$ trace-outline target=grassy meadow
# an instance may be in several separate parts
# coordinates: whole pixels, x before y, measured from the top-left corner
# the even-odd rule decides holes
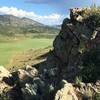
[[[49,46],[52,45],[53,39],[54,38],[29,38],[17,39],[11,38],[13,39],[6,38],[2,38],[4,37],[0,38],[0,65],[6,66],[10,61],[12,58],[16,53],[25,51],[34,48],[32,49],[44,48]]]

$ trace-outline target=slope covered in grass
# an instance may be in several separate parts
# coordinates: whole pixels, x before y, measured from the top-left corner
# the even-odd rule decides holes
[[[16,53],[25,51],[29,49],[30,49],[34,48],[32,49],[44,48],[49,46],[53,44],[52,43],[53,39],[46,39],[44,38],[40,39],[34,38],[36,39],[25,38],[27,39],[24,39],[20,40],[22,39],[16,40],[4,41],[0,42],[0,65],[5,65],[9,63],[13,55],[17,54]]]

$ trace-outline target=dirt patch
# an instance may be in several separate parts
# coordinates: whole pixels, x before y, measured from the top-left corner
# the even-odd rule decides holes
[[[10,62],[7,67],[8,69],[15,68],[13,67],[21,68],[27,65],[34,65],[42,62],[46,60],[49,52],[52,47],[48,46],[50,47],[48,47],[41,49],[42,48],[38,49],[31,49],[24,52],[16,53],[12,58]]]

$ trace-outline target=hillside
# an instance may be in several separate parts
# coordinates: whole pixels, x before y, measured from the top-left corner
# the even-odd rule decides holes
[[[20,18],[12,15],[0,15],[0,33],[1,35],[5,35],[12,36],[18,34],[22,34],[26,35],[26,34],[41,33],[53,33],[54,34],[58,32],[59,30],[59,29],[52,27],[44,25],[38,22],[28,18],[22,17],[24,18]]]
[[[31,19],[25,17],[21,18],[11,15],[0,15],[0,24],[3,25],[7,25],[20,27],[24,27],[28,25],[41,26],[42,26],[44,25]]]

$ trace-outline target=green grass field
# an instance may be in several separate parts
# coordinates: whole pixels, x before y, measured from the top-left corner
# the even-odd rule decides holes
[[[6,41],[8,40],[3,41],[1,38],[0,45],[0,65],[6,66],[10,61],[12,57],[13,56],[15,56],[13,55],[19,52],[22,52],[32,48],[36,49],[39,48],[44,48],[49,46],[52,45],[53,39],[39,38],[41,39],[36,38],[32,39],[27,38],[25,39],[16,40],[12,40]]]

